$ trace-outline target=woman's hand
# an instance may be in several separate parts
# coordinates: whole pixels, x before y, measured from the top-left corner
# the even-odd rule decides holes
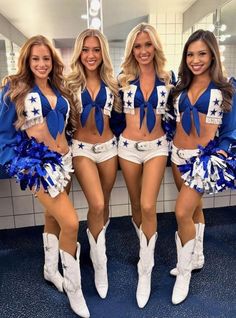
[[[224,150],[221,150],[217,151],[217,153],[223,155],[226,159],[228,156],[228,155]]]

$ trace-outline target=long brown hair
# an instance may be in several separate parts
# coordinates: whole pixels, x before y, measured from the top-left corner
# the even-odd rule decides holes
[[[210,67],[210,77],[212,81],[222,93],[223,98],[222,107],[221,105],[223,111],[227,112],[231,110],[232,98],[234,90],[232,86],[227,79],[223,74],[222,65],[220,58],[220,53],[218,44],[216,39],[213,33],[209,31],[200,29],[191,34],[184,47],[178,75],[179,79],[177,86],[173,90],[173,95],[174,99],[179,95],[182,90],[189,88],[193,79],[194,75],[188,67],[186,61],[188,49],[190,44],[196,41],[203,41],[207,45],[211,52],[212,56],[212,61]]]
[[[2,82],[2,87],[9,83],[9,89],[6,95],[10,97],[11,101],[15,104],[17,115],[17,119],[15,125],[18,130],[25,122],[25,118],[23,114],[24,108],[24,103],[26,95],[30,92],[33,87],[35,83],[34,76],[30,68],[30,58],[31,50],[34,45],[41,45],[46,46],[49,50],[51,55],[52,63],[52,70],[49,75],[50,84],[55,87],[63,96],[67,98],[71,106],[71,110],[69,120],[69,124],[72,128],[76,127],[75,111],[72,102],[72,97],[70,91],[65,87],[64,83],[64,79],[63,72],[64,66],[59,55],[56,50],[53,46],[51,42],[45,37],[41,35],[37,35],[32,37],[25,42],[20,51],[18,61],[18,68],[17,73],[13,75],[9,75],[4,78]]]

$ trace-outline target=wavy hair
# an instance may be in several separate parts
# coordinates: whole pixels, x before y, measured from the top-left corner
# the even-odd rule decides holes
[[[209,71],[210,77],[213,83],[221,90],[223,98],[222,107],[221,105],[223,111],[228,112],[231,110],[232,99],[234,90],[232,86],[224,75],[222,65],[220,58],[220,53],[218,44],[216,38],[212,32],[205,30],[199,29],[192,34],[189,38],[185,44],[179,69],[178,78],[178,82],[177,86],[173,90],[173,96],[175,100],[182,90],[189,88],[193,79],[194,75],[188,67],[186,62],[188,49],[190,44],[197,41],[202,41],[206,44],[210,51],[212,55],[212,60]]]
[[[121,112],[121,104],[119,99],[118,90],[118,83],[114,76],[114,72],[111,60],[109,53],[109,49],[108,42],[106,38],[99,30],[93,29],[86,29],[79,34],[75,42],[71,63],[71,72],[67,78],[67,84],[69,88],[73,94],[74,102],[76,105],[77,110],[79,110],[81,106],[78,96],[78,91],[81,90],[82,91],[86,86],[87,81],[86,78],[85,70],[80,58],[82,51],[85,39],[88,37],[96,37],[100,43],[102,56],[102,62],[99,68],[99,73],[100,77],[105,84],[110,88],[115,97],[114,104],[114,109],[119,112]]]
[[[75,110],[73,106],[72,100],[72,96],[69,90],[64,85],[65,81],[64,79],[63,72],[64,66],[59,55],[56,50],[48,39],[42,35],[37,35],[28,39],[22,47],[21,47],[18,60],[18,68],[17,73],[13,75],[9,75],[4,78],[2,82],[2,86],[9,85],[9,89],[4,97],[9,96],[11,100],[15,105],[17,114],[17,119],[15,123],[16,129],[18,129],[25,123],[25,118],[23,114],[26,95],[30,92],[33,87],[35,83],[34,75],[30,68],[30,58],[32,47],[35,45],[41,45],[46,46],[49,50],[51,55],[52,63],[52,70],[49,75],[50,84],[55,87],[61,94],[67,98],[71,106],[71,109],[69,121],[69,125],[71,129],[76,127],[76,115]]]
[[[119,76],[119,82],[122,87],[128,87],[130,82],[138,77],[140,73],[140,69],[138,63],[135,58],[133,54],[133,48],[137,35],[142,32],[146,32],[150,37],[152,43],[155,49],[154,58],[154,63],[155,71],[158,77],[164,81],[166,85],[170,85],[170,76],[169,72],[165,71],[165,67],[166,59],[163,50],[162,45],[156,30],[153,26],[147,23],[140,23],[131,30],[127,37],[125,50],[124,57],[124,61],[121,66],[121,73]]]

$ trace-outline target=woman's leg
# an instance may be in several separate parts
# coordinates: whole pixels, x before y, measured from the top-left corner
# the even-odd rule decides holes
[[[70,302],[71,307],[75,313],[82,317],[86,318],[90,316],[81,288],[81,282],[80,263],[79,259],[80,255],[80,245],[77,241],[79,223],[77,214],[65,190],[54,198],[52,198],[41,189],[38,193],[38,198],[50,215],[55,218],[60,227],[59,243],[64,277],[63,282],[63,287],[66,292]]]
[[[140,202],[141,190],[142,174],[143,168],[141,164],[134,163],[130,161],[126,160],[122,158],[119,158],[119,161],[125,181],[128,191],[131,203],[132,215],[133,220],[136,226],[139,228],[142,222],[141,209]]]
[[[58,223],[54,217],[46,210],[45,209],[44,216],[44,221],[45,219],[44,226],[44,233],[49,233],[55,235],[58,239],[60,232],[60,227]],[[67,185],[65,189],[65,190],[69,196],[69,194],[71,186],[71,180]]]
[[[157,229],[156,204],[157,198],[160,188],[166,166],[167,158],[166,156],[159,156],[161,157],[156,157],[147,161],[144,165],[143,170],[142,184],[141,197],[141,202],[142,224],[142,230],[146,236],[148,240],[153,236]]]
[[[80,156],[73,158],[73,164],[75,171],[76,176],[79,182],[87,200],[89,209],[88,212],[88,218],[87,216],[89,230],[93,235],[96,240],[98,236],[104,225],[104,198],[98,170],[96,163],[89,159],[90,158]]]
[[[163,156],[164,157],[156,157],[147,161],[144,165],[143,169],[142,184],[141,197],[140,201],[141,201],[142,224],[140,232],[140,247],[138,267],[138,272],[139,276],[137,289],[136,294],[137,302],[139,307],[142,308],[145,306],[148,301],[150,295],[151,289],[151,280],[152,270],[154,266],[154,259],[155,247],[157,236],[157,227],[156,204],[157,198],[160,188],[161,182],[163,178],[164,172],[166,165],[167,158]]]
[[[178,232],[176,232],[177,262],[177,274],[172,296],[172,303],[177,304],[181,303],[186,298],[188,294],[190,281],[191,277],[191,273],[193,268],[193,262],[194,252],[196,241],[196,233],[195,226],[193,220],[193,214],[197,207],[200,203],[201,198],[201,194],[183,184],[180,190],[176,203],[176,207],[175,209],[178,226]]]
[[[52,198],[46,193],[41,189],[37,194],[37,196],[42,205],[45,207],[48,215],[55,219],[61,229],[59,237],[59,242],[60,248],[68,252],[73,256],[75,256],[77,245],[76,246],[78,231],[79,224],[78,217],[74,208],[66,192],[66,191],[59,194],[54,198]]]
[[[101,163],[97,164],[102,189],[104,198],[104,225],[108,223],[107,222],[109,218],[109,205],[110,197],[113,186],[115,182],[117,171],[118,162],[117,161],[117,156],[114,157]]]
[[[193,220],[195,224],[202,223],[204,224],[205,222],[204,215],[202,209],[202,200],[200,200],[199,204],[195,210],[193,216]],[[178,168],[175,164],[172,164],[172,168],[174,180],[174,181],[179,192],[183,183],[183,179],[181,178],[181,174]]]
[[[97,166],[93,161],[88,158],[84,157],[75,157],[73,160],[75,172],[78,180],[83,190],[88,202],[89,207],[88,216],[88,227],[87,232],[88,238],[90,245],[90,256],[93,264],[95,276],[95,285],[98,292],[101,298],[105,298],[107,294],[108,288],[107,265],[107,261],[105,239],[104,216],[104,212],[105,206],[103,190],[100,179],[99,170]],[[109,178],[109,175],[106,176]]]

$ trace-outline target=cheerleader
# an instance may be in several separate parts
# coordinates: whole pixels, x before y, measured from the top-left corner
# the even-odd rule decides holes
[[[164,127],[164,121],[166,113],[166,109],[170,86],[170,74],[164,70],[166,60],[163,51],[157,32],[153,26],[145,23],[141,23],[131,30],[127,38],[124,59],[119,77],[119,83],[121,87],[121,93],[123,101],[123,109],[126,119],[126,127],[119,138],[118,151],[119,161],[128,190],[131,203],[132,215],[132,221],[140,242],[140,246],[138,268],[138,284],[136,294],[137,303],[140,308],[144,307],[148,301],[151,290],[151,276],[154,265],[154,253],[157,236],[157,230],[156,203],[161,184],[163,178],[168,156],[168,142]]]
[[[72,157],[65,134],[67,122],[71,127],[75,126],[75,112],[72,106],[70,109],[71,96],[68,89],[63,86],[63,65],[54,47],[44,36],[39,35],[29,39],[21,48],[18,63],[18,70],[16,74],[8,76],[3,80],[0,109],[0,164],[4,165],[10,175],[15,177],[24,191],[28,186],[33,192],[45,209],[45,224],[43,237],[45,257],[44,272],[44,278],[56,286],[59,291],[67,293],[73,311],[81,317],[90,317],[89,312],[81,288],[81,279],[79,262],[80,250],[80,245],[77,241],[78,225],[78,217],[65,189],[69,188],[70,176],[72,169]],[[59,250],[61,256],[64,278],[60,273],[58,268]]]
[[[77,38],[75,43],[71,66],[71,72],[68,77],[68,84],[78,105],[79,113],[77,117],[77,125],[72,142],[73,164],[76,176],[86,197],[88,204],[88,216],[87,214],[88,226],[87,233],[90,246],[90,256],[93,264],[95,277],[95,285],[98,293],[101,298],[105,298],[108,291],[107,262],[105,233],[109,222],[109,202],[112,189],[115,181],[117,170],[117,140],[111,128],[111,117],[115,111],[121,112],[121,108],[118,97],[118,85],[113,73],[113,69],[109,53],[108,43],[105,37],[100,31],[93,29],[86,29]]]
[[[218,45],[215,36],[210,31],[198,30],[191,35],[185,45],[179,71],[179,81],[173,92],[175,114],[177,127],[173,141],[172,151],[173,175],[180,194],[177,198],[175,210],[178,227],[175,237],[177,250],[177,267],[170,272],[176,276],[172,297],[173,305],[183,301],[188,294],[192,270],[199,269],[204,266],[203,241],[205,223],[202,208],[202,194],[207,193],[215,193],[230,188],[234,188],[235,172],[234,163],[235,159],[230,150],[236,139],[236,114],[233,81],[228,81],[223,75]]]

